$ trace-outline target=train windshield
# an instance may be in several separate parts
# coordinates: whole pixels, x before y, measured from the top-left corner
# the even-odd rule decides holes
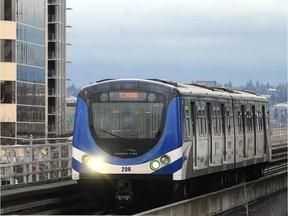
[[[157,142],[162,134],[165,108],[165,98],[162,94],[147,92],[106,92],[104,93],[99,93],[92,97],[91,109],[93,133],[98,145],[103,149],[114,155],[122,157],[130,157],[133,155],[122,152],[121,149],[135,149],[134,156],[138,156],[144,153],[153,147]]]

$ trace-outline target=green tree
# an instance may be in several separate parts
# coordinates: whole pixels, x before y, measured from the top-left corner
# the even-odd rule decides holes
[[[224,87],[231,88],[233,88],[233,86],[230,80],[229,82],[224,84]]]
[[[246,85],[245,87],[248,91],[249,90],[255,91],[256,89],[251,79],[250,79]]]

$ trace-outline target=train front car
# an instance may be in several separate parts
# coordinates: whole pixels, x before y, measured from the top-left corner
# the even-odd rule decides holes
[[[139,189],[147,185],[152,186],[156,184],[158,189],[173,180],[181,178],[182,154],[181,111],[181,105],[180,94],[173,85],[164,82],[160,82],[149,80],[127,79],[103,81],[86,87],[81,90],[78,97],[76,111],[73,144],[73,158],[72,163],[73,171],[72,178],[87,185],[86,183],[92,183],[91,187],[96,187],[105,182],[116,192],[116,199],[120,202],[130,202]]]

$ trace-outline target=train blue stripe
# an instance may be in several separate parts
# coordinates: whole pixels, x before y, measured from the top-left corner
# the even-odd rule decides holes
[[[176,172],[181,169],[182,165],[182,158],[179,158],[179,159],[175,161],[171,164],[153,173],[154,174],[172,174]]]
[[[83,168],[82,169],[83,166],[80,162],[73,158],[72,159],[72,165],[73,169],[80,173],[81,172]]]

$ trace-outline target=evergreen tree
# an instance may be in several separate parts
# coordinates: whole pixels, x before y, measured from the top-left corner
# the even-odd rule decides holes
[[[251,79],[250,79],[248,83],[247,83],[245,87],[248,91],[249,90],[255,91],[256,89]]]
[[[233,88],[233,86],[230,80],[229,82],[224,84],[224,87],[231,88]]]

